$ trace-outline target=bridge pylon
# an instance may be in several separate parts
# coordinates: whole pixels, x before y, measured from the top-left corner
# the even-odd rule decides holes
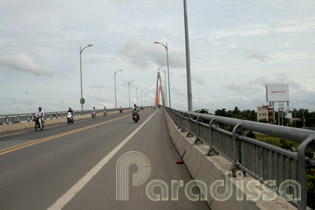
[[[156,91],[155,106],[158,106],[160,103],[160,94],[158,93],[161,93],[162,103],[163,106],[165,106],[164,95],[163,89],[162,82],[160,74],[160,72],[157,72],[157,76]]]

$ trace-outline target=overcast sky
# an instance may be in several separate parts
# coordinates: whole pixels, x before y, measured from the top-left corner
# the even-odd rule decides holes
[[[80,71],[79,48],[93,43],[93,47],[86,48],[82,55],[83,81],[83,94],[86,101],[85,108],[91,109],[94,104],[97,108],[114,107],[114,71],[122,69],[117,75],[117,94],[118,106],[128,107],[128,81],[134,80],[131,90],[131,104],[136,102],[136,86],[142,86],[138,89],[139,101],[142,89],[148,93],[147,103],[153,104],[157,73],[157,68],[166,69],[166,50],[160,45],[153,44],[154,40],[169,44],[169,56],[172,106],[183,110],[187,109],[187,99],[183,0],[45,0],[0,0],[0,114],[12,113],[35,112],[40,105],[47,111],[65,110],[69,106],[80,110]],[[315,112],[315,0],[187,0],[189,25],[193,103],[194,109],[206,108],[213,112],[217,109],[233,109],[236,105],[240,109],[255,109],[259,105],[266,104],[265,83],[289,83],[290,99],[290,108],[306,108]]]

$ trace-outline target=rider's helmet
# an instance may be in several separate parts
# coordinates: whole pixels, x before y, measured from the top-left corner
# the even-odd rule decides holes
[[[69,110],[71,110],[72,109],[69,105]]]
[[[37,108],[40,110],[42,110],[42,107]]]

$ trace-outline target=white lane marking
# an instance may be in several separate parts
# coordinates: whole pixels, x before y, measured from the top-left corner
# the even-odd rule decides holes
[[[135,130],[118,145],[109,153],[99,162],[89,171],[76,183],[64,194],[54,203],[46,210],[60,210],[70,201],[75,197],[77,193],[79,193],[82,188],[102,169],[105,165],[122,147],[140,130],[157,112],[156,110],[146,121]]]

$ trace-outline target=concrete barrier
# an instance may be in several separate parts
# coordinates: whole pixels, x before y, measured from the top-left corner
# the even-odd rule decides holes
[[[210,209],[220,210],[233,209],[256,209],[263,210],[296,209],[295,207],[278,195],[270,191],[259,182],[249,175],[243,177],[243,173],[238,173],[239,177],[231,177],[226,175],[232,164],[225,158],[219,155],[211,156],[207,156],[209,146],[202,144],[194,145],[194,137],[187,137],[187,133],[178,129],[171,119],[167,112],[165,112],[165,116],[170,135],[175,146],[179,154],[182,158],[189,172],[196,182],[196,184],[198,179],[207,185],[207,190],[205,191],[200,190],[200,194],[204,192],[203,196],[207,197],[206,201]],[[231,181],[231,185],[232,187],[230,191],[226,191],[227,179]],[[218,187],[215,191],[214,188],[215,184],[220,182],[220,179],[224,186]],[[247,186],[256,183],[254,191]],[[231,195],[221,196],[217,195],[222,195],[227,192],[231,192]],[[256,192],[260,195],[259,199],[254,198]],[[267,200],[268,196],[272,193],[273,199]]]
[[[35,126],[34,121],[30,121],[30,122],[21,123],[17,123],[11,124],[0,125],[0,133],[13,131],[25,129],[32,128]],[[62,123],[67,123],[67,118],[60,118],[56,119],[46,119],[45,122],[45,126],[50,125]],[[74,119],[76,121],[84,119],[91,118],[91,115],[83,115],[81,116],[75,116]],[[119,111],[112,111],[114,112],[109,112],[108,115],[119,113]],[[125,110],[126,112],[131,111],[129,110]],[[98,117],[105,117],[102,115]]]

